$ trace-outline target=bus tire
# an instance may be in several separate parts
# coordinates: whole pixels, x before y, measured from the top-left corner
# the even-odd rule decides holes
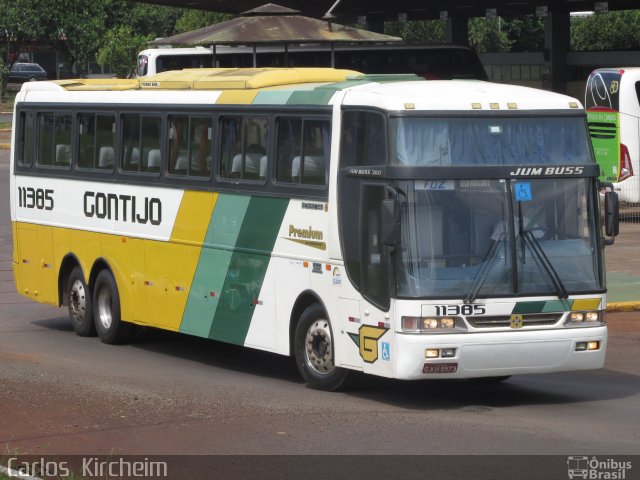
[[[70,273],[67,284],[67,292],[69,316],[74,330],[77,335],[83,337],[95,336],[97,332],[93,320],[92,297],[89,289],[85,282],[81,268],[77,265]]]
[[[351,371],[335,366],[335,340],[329,319],[323,307],[316,303],[304,310],[296,327],[294,342],[294,354],[299,371],[309,387],[320,390],[329,391],[335,391],[344,386]]]
[[[110,271],[103,269],[97,276],[94,284],[93,293],[93,313],[95,325],[98,335],[103,343],[110,344],[117,344],[129,342],[134,332],[134,325],[121,321],[121,313],[119,295],[117,285]]]

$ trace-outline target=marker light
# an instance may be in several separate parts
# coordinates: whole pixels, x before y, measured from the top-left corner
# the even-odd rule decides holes
[[[439,358],[440,356],[440,350],[438,349],[426,349],[425,352],[425,358],[430,359],[435,358]]]
[[[454,348],[446,348],[441,350],[441,354],[442,358],[451,358],[455,357],[456,351],[456,349]]]
[[[417,317],[403,316],[401,320],[402,329],[405,330],[413,330],[417,331],[420,329],[419,324],[421,318]]]

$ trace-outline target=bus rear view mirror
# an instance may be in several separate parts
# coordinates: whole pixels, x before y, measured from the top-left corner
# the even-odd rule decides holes
[[[604,213],[605,233],[607,237],[611,237],[611,239],[606,239],[605,242],[608,246],[614,243],[614,237],[619,234],[619,202],[617,193],[612,191],[607,191],[604,196]]]
[[[380,216],[381,226],[382,242],[385,246],[394,247],[398,245],[399,241],[400,217],[400,209],[398,201],[395,198],[382,200]]]

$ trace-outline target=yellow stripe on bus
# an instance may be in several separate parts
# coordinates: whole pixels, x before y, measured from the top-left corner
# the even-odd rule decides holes
[[[578,299],[574,300],[571,310],[575,311],[580,310],[595,310],[599,308],[601,300],[600,298],[592,298],[590,299]]]

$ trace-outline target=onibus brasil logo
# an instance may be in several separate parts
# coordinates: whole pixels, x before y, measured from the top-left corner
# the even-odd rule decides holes
[[[579,478],[587,480],[626,480],[627,471],[632,469],[632,462],[628,461],[623,461],[610,458],[602,459],[602,458],[583,456],[569,456],[567,460],[568,475],[569,479]]]

